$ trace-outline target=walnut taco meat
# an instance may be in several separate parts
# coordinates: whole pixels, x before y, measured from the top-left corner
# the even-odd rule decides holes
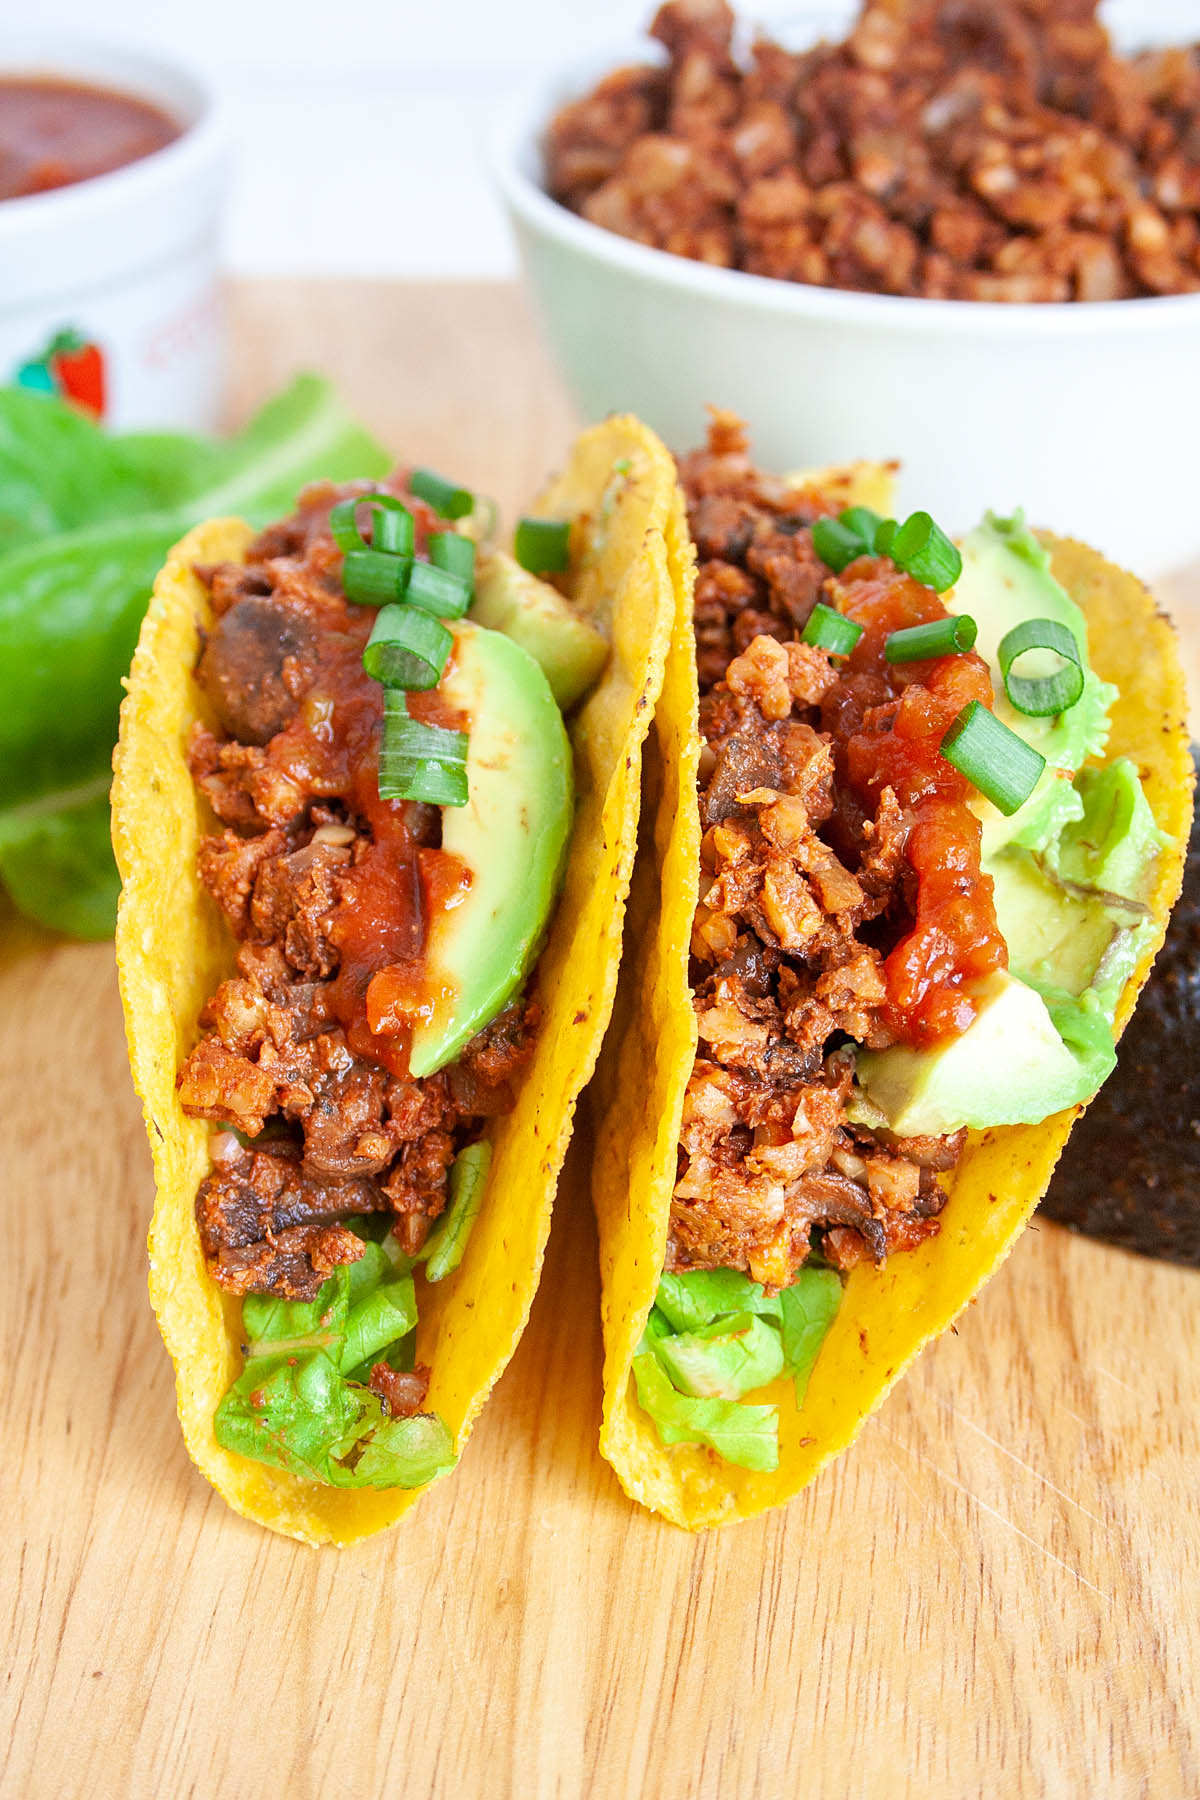
[[[755,470],[738,420],[717,413],[707,447],[679,464],[691,540],[670,545],[679,607],[647,767],[649,799],[615,1016],[596,1081],[599,1129],[593,1189],[600,1230],[606,1349],[602,1448],[631,1497],[690,1529],[748,1516],[790,1497],[851,1440],[922,1345],[948,1325],[1005,1257],[1042,1195],[1073,1121],[1104,1080],[1179,893],[1193,782],[1174,633],[1142,586],[1088,549],[992,514],[956,547],[926,513],[887,518],[887,472],[874,467],[782,479]]]
[[[309,1542],[350,1543],[396,1521],[430,1482],[451,1468],[528,1318],[578,1094],[591,1074],[611,1009],[637,828],[643,740],[658,696],[676,606],[666,547],[681,534],[672,460],[637,421],[617,418],[585,434],[506,554],[488,548],[489,508],[430,470],[405,470],[383,485],[306,489],[293,516],[257,535],[238,521],[214,521],[187,535],[160,574],[131,671],[115,762],[112,828],[123,885],[116,946],[133,1076],[144,1106],[158,1190],[149,1243],[151,1298],[174,1363],[183,1436],[197,1466],[236,1511]]]

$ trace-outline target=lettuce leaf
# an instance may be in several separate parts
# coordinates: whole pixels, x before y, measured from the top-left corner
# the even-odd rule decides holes
[[[20,910],[51,927],[91,938],[112,935],[117,876],[102,820],[121,690],[153,581],[171,546],[190,526],[207,517],[238,513],[259,524],[289,510],[298,489],[310,480],[382,476],[391,459],[349,416],[328,382],[301,374],[235,437],[224,442],[164,433],[110,435],[52,396],[0,389],[0,876]]]
[[[662,1274],[655,1303],[676,1331],[695,1331],[721,1317],[738,1312],[753,1312],[776,1318],[780,1316],[779,1298],[767,1296],[762,1287],[748,1275],[731,1269]]]
[[[753,1470],[772,1471],[778,1467],[778,1409],[769,1405],[751,1405],[708,1398],[687,1398],[676,1391],[653,1353],[635,1356],[633,1370],[639,1403],[653,1420],[663,1444],[689,1443],[706,1445],[727,1461]]]
[[[779,1330],[774,1324],[748,1312],[715,1322],[695,1332],[683,1332],[658,1338],[653,1346],[655,1355],[675,1387],[684,1395],[738,1401],[747,1393],[772,1381],[784,1370],[784,1354]]]
[[[815,1361],[840,1305],[843,1291],[841,1279],[832,1268],[804,1265],[792,1285],[780,1293],[782,1308],[782,1344],[784,1365],[794,1380],[797,1406],[802,1406]]]
[[[743,1396],[769,1384],[785,1371],[794,1379],[797,1406],[802,1404],[814,1363],[840,1303],[843,1285],[835,1270],[809,1262],[790,1287],[771,1297],[746,1274],[727,1269],[664,1274],[633,1364],[639,1402],[656,1423],[662,1443],[704,1443],[730,1461],[746,1467],[774,1469],[778,1460],[778,1410],[770,1405],[746,1405]]]
[[[411,1368],[415,1359],[416,1300],[411,1272],[396,1276],[394,1264],[380,1244],[367,1239],[361,1259],[337,1269],[311,1303],[250,1294],[243,1303],[243,1328],[246,1338],[244,1370],[223,1396],[213,1421],[217,1440],[227,1449],[308,1480],[339,1487],[417,1487],[454,1464],[456,1452],[451,1432],[435,1413],[392,1419],[364,1382],[374,1361],[386,1361],[395,1368]]]

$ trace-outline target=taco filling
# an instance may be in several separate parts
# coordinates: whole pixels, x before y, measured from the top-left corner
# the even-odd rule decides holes
[[[295,515],[253,540],[243,561],[198,568],[215,615],[194,672],[210,714],[193,725],[187,751],[192,778],[221,826],[201,841],[197,872],[237,942],[236,973],[219,984],[199,1015],[201,1035],[177,1075],[182,1110],[212,1123],[211,1167],[194,1198],[200,1241],[211,1280],[241,1301],[244,1368],[215,1413],[217,1442],[245,1456],[333,1486],[416,1487],[454,1460],[453,1435],[425,1405],[431,1372],[417,1354],[417,1276],[439,1282],[456,1268],[487,1188],[489,1124],[514,1108],[515,1085],[534,1052],[541,1009],[521,992],[554,903],[573,820],[571,755],[558,705],[535,653],[461,615],[501,577],[539,595],[541,644],[574,699],[596,678],[605,645],[538,576],[491,556],[476,579],[474,542],[451,525],[472,499],[420,470],[379,488],[307,489]]]
[[[689,978],[700,1043],[685,1095],[663,1276],[633,1367],[638,1397],[665,1443],[702,1444],[748,1469],[777,1467],[778,1409],[742,1401],[786,1372],[796,1379],[798,1405],[850,1269],[904,1255],[933,1235],[970,1128],[1038,1121],[1090,1097],[1113,1066],[1113,1009],[1155,926],[1147,900],[1162,839],[1130,761],[1081,768],[1104,745],[1114,692],[1089,670],[1083,615],[1050,572],[1048,553],[1020,520],[990,518],[957,550],[924,513],[900,523],[752,468],[738,421],[718,413],[707,446],[679,465],[698,560],[693,623],[700,694],[700,899],[693,923]]]

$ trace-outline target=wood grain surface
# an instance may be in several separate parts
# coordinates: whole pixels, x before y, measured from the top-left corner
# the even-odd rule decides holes
[[[807,1800],[1048,1796],[1182,1800],[1200,1793],[1200,1277],[1092,1245],[1036,1222],[1000,1275],[866,1428],[856,1448],[784,1512],[694,1539],[630,1507],[597,1453],[600,1351],[594,1225],[577,1187],[562,1194],[532,1322],[458,1469],[393,1533],[352,1552],[313,1551],[255,1529],[228,1512],[189,1466],[177,1430],[169,1368],[146,1299],[143,1241],[151,1203],[149,1160],[126,1069],[111,949],[53,942],[8,916],[0,923],[0,1107],[7,1252],[0,1262],[4,1347],[3,1588],[8,1654],[0,1742],[3,1795],[314,1800],[319,1796],[805,1796]],[[395,446],[520,503],[559,455],[572,425],[514,289],[262,284],[235,294],[238,415],[297,365],[329,368],[359,412]],[[1200,581],[1176,582],[1172,598],[1200,649]]]

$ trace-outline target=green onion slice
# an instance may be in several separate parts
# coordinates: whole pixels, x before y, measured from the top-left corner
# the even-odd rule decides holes
[[[569,569],[569,522],[528,518],[519,520],[514,536],[514,555],[517,562],[528,571],[535,574],[560,573]]]
[[[953,543],[926,512],[915,512],[890,537],[888,551],[894,562],[916,579],[940,593],[953,586],[961,574],[962,566],[961,556]],[[875,545],[878,549],[879,537],[877,532]]]
[[[383,734],[379,762],[379,797],[415,800],[442,806],[466,805],[468,797],[466,762],[468,747],[468,733],[435,726],[410,718],[404,691],[385,688]]]
[[[411,512],[398,500],[391,496],[381,496],[372,509],[372,546],[377,551],[410,558],[414,555],[415,541],[414,522]]]
[[[977,638],[977,624],[969,615],[953,615],[894,631],[884,641],[885,658],[890,664],[904,663],[962,653],[972,648]]]
[[[394,554],[411,555],[414,547],[412,515],[395,496],[376,492],[352,497],[340,502],[330,511],[330,527],[335,543],[345,552],[365,550],[369,548]],[[357,521],[358,507],[364,504],[370,507],[372,518],[372,543],[369,547],[359,529]]]
[[[383,602],[401,599],[405,593],[412,564],[409,559],[372,549],[348,550],[344,557],[342,581],[346,598],[357,603],[376,605]]]
[[[470,490],[460,486],[429,469],[420,468],[414,470],[408,480],[408,488],[411,493],[427,502],[440,516],[453,520],[466,516],[474,509],[474,497]]]
[[[819,601],[814,607],[801,635],[802,642],[824,649],[832,655],[846,656],[853,650],[863,632],[863,627]]]
[[[858,533],[840,520],[825,517],[817,519],[812,526],[812,541],[817,554],[835,573],[840,573],[859,556],[869,553],[870,547]]]
[[[876,529],[874,541],[874,548],[877,555],[884,556],[891,554],[892,547],[898,527],[898,522],[894,519],[889,518],[882,521]]]
[[[432,534],[427,542],[430,561],[434,566],[459,578],[473,587],[476,557],[476,546],[473,540],[457,532]]]
[[[865,547],[866,553],[874,550],[878,529],[884,522],[881,517],[870,508],[859,505],[845,509],[839,516],[840,523],[858,535]]]
[[[363,666],[367,674],[387,687],[421,691],[436,686],[445,668],[453,643],[452,633],[434,615],[406,605],[390,604],[380,608],[363,655]]]
[[[1083,692],[1084,672],[1077,643],[1071,630],[1059,621],[1045,618],[1033,618],[1021,622],[1005,635],[998,646],[998,660],[1008,698],[1015,709],[1028,716],[1041,717],[1059,714],[1074,706]],[[1019,658],[1032,651],[1049,651],[1061,659],[1061,665],[1049,675],[1036,677],[1012,673],[1012,666]]]
[[[417,561],[413,563],[405,594],[409,603],[442,618],[462,618],[470,605],[473,595],[473,584],[459,575],[430,563]]]
[[[977,700],[965,706],[941,740],[940,753],[1006,816],[1011,816],[1029,798],[1046,765],[1045,759]]]

